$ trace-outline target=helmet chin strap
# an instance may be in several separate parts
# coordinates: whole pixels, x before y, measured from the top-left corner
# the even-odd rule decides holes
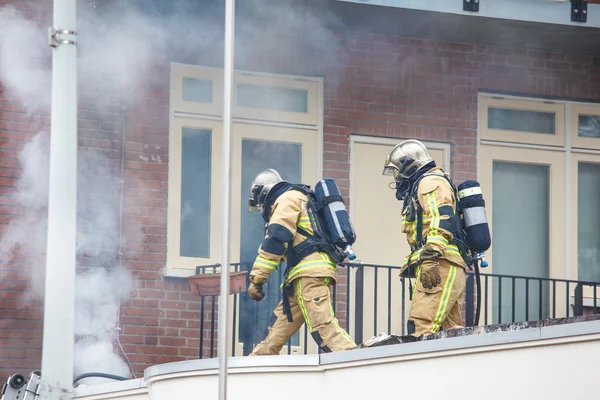
[[[411,185],[411,184],[410,180],[405,179],[401,179],[403,180],[396,181],[396,188],[395,186],[397,200],[402,201],[408,193],[410,189]]]
[[[413,184],[418,178],[420,176],[436,166],[435,161],[430,161],[430,162],[411,174],[409,178],[402,178],[395,181],[396,198],[400,201],[404,201]]]

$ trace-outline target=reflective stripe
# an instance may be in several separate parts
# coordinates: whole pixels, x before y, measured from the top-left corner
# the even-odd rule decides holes
[[[312,227],[310,219],[308,216],[303,216],[299,218],[298,225],[301,228],[312,234]]]
[[[476,194],[482,194],[482,192],[481,187],[472,187],[470,188],[466,188],[458,192],[459,198],[462,199],[463,197],[470,196]]]
[[[309,261],[305,261],[300,263],[291,270],[288,277],[288,281],[298,274],[302,272],[310,269],[323,268],[329,268],[334,270],[336,269],[336,265],[326,260],[311,260]]]
[[[304,304],[304,301],[302,293],[302,289],[301,280],[298,280],[298,284],[297,282],[298,288],[298,302],[302,312],[306,324],[309,332],[313,331],[312,330],[308,316],[308,314]]]
[[[345,330],[340,327],[336,317],[335,314],[331,300],[330,292],[328,287],[327,286],[328,294],[328,300],[330,308],[330,311],[333,323],[337,332],[339,333],[354,345],[357,345],[354,341]]]
[[[433,235],[429,235],[427,238],[426,242],[429,243],[439,243],[443,245],[443,246],[447,246],[448,244],[448,240],[443,236],[439,235],[435,236]]]
[[[271,271],[275,270],[279,264],[279,261],[275,261],[266,259],[262,257],[258,256],[255,261],[253,266],[258,266],[266,268],[270,270]]]
[[[431,222],[430,221],[430,220],[427,216],[423,214],[422,218],[422,222],[423,224]],[[402,218],[402,223],[411,224],[413,223],[409,221],[408,220],[406,215],[403,215]]]
[[[419,280],[421,271],[421,267],[419,266],[417,269],[415,279],[415,285],[413,288],[411,297],[414,299],[416,288],[417,284]]]
[[[432,322],[432,332],[434,333],[438,332],[442,322],[442,318],[446,311],[448,306],[450,294],[456,277],[456,267],[451,265],[450,269],[449,274],[446,280],[437,312]]]
[[[417,220],[415,217],[415,221],[410,225],[412,225],[411,228],[413,231],[413,241],[416,242],[417,240]]]
[[[463,211],[465,222],[465,226],[468,227],[479,224],[486,224],[487,220],[485,211],[485,207],[473,207],[471,208],[465,208]]]
[[[429,226],[429,234],[432,236],[439,236],[438,230],[439,226],[440,217],[439,212],[435,198],[435,193],[431,192],[427,194],[427,197],[429,204],[431,216],[431,222]]]

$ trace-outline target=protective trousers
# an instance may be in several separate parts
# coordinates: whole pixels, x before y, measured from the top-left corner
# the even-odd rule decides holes
[[[413,334],[417,336],[422,334],[427,335],[436,333],[441,329],[448,329],[462,325],[462,317],[461,312],[466,282],[465,268],[457,266],[444,259],[440,259],[439,264],[441,279],[441,283],[437,286],[430,289],[424,288],[420,278],[420,269],[417,270],[416,279],[416,284],[413,290],[413,295],[409,318],[409,333],[412,333],[410,325],[412,320],[415,330]]]
[[[295,332],[306,322],[309,331],[320,348],[326,352],[333,352],[353,349],[356,345],[344,329],[340,327],[332,306],[329,288],[329,278],[302,277],[294,280],[293,294],[289,299],[293,322],[288,322],[287,318],[283,311],[283,305],[281,301],[273,312],[277,318],[265,339],[255,347],[250,356],[263,355],[277,355]]]

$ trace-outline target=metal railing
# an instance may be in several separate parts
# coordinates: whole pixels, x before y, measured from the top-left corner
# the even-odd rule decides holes
[[[410,311],[411,287],[415,286],[414,279],[399,276],[400,267],[360,263],[346,263],[338,267],[339,286],[333,286],[332,294],[334,311],[346,315],[339,320],[358,344],[382,332],[403,335],[407,334],[406,325]],[[479,274],[481,282],[481,314],[479,324],[511,323],[532,320],[578,316],[586,312],[600,314],[599,282],[588,282],[572,280],[483,273]],[[277,268],[265,286],[267,296],[259,303],[252,301],[245,292],[233,294],[232,337],[231,356],[248,355],[254,346],[266,336],[268,328],[274,321],[273,311],[281,299],[279,286],[283,276],[283,268]],[[216,357],[216,301],[219,296],[200,296],[200,337],[199,358]],[[467,326],[473,326],[476,306],[476,280],[473,271],[467,271],[467,276],[463,311],[463,323]],[[312,340],[305,324],[300,331],[285,344],[284,354],[307,354]],[[252,264],[231,264],[232,271],[251,270]],[[196,273],[208,272],[216,266],[196,267]]]
[[[486,273],[482,272],[480,276],[481,286],[481,305],[479,325],[485,325],[501,323],[511,323],[552,318],[564,318],[582,315],[586,312],[596,314],[600,313],[600,282],[590,282],[574,280]],[[356,311],[352,333],[357,343],[383,332],[402,335],[407,334],[406,325],[410,311],[411,288],[415,285],[414,278],[399,277],[400,266],[375,265],[374,264],[346,264],[356,271],[352,302]],[[474,272],[467,270],[467,276],[462,314],[464,326],[474,326],[477,303],[476,294],[476,281]]]

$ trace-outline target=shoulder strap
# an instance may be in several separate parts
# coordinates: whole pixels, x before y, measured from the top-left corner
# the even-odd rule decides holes
[[[455,198],[456,206],[456,211],[458,214],[458,197],[456,188],[452,181],[443,173],[435,171],[435,172],[426,173],[424,174],[416,180],[411,191],[411,196],[414,200],[416,205],[416,216],[417,220],[416,233],[416,240],[417,246],[421,243],[423,239],[422,234],[422,208],[418,199],[418,186],[421,180],[426,177],[433,176],[439,176],[445,179],[449,184],[453,192]]]

